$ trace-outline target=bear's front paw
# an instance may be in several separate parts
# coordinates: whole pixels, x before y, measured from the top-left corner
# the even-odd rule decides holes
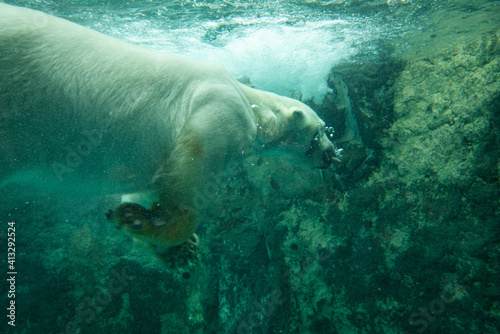
[[[123,203],[114,210],[109,210],[106,214],[107,219],[114,222],[116,228],[125,230],[128,234],[137,239],[144,241],[152,250],[158,259],[170,270],[177,270],[183,268],[188,268],[193,263],[197,261],[199,237],[193,233],[193,228],[190,220],[184,215],[178,214],[173,216],[167,221],[160,206],[156,203],[150,211],[137,203]]]
[[[199,239],[197,235],[193,233],[185,242],[176,246],[168,248],[163,247],[159,246],[151,246],[156,256],[165,266],[168,270],[173,271],[177,271],[180,269],[184,269],[188,268],[193,264],[198,261],[197,257],[199,250],[198,243],[199,245]]]

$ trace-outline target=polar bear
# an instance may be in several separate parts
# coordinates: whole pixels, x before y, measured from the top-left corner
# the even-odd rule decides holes
[[[324,123],[312,109],[297,100],[254,89],[239,83],[227,70],[216,64],[191,60],[132,45],[62,19],[36,11],[0,3],[0,114],[1,158],[0,175],[3,187],[16,180],[31,174],[30,182],[39,186],[104,194],[149,191],[155,194],[155,206],[148,209],[133,203],[123,204],[107,216],[131,234],[155,247],[171,248],[190,240],[198,225],[202,211],[194,201],[196,191],[228,166],[242,160],[247,154],[268,151],[285,151],[302,163],[318,168],[327,168],[339,153],[327,136]]]

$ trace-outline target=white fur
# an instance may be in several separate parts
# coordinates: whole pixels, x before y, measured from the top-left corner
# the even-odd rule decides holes
[[[285,149],[311,165],[321,166],[321,153],[333,147],[324,134],[324,124],[310,108],[296,100],[252,89],[239,83],[223,68],[217,65],[169,55],[126,43],[64,20],[32,10],[0,4],[0,114],[1,158],[0,177],[4,180],[25,170],[39,169],[46,179],[73,187],[79,182],[95,185],[96,192],[130,192],[156,190],[161,200],[189,204],[197,188],[230,161],[239,160],[245,155],[260,148]],[[306,158],[305,153],[319,128],[319,152]],[[302,113],[301,117],[293,117],[295,111]]]

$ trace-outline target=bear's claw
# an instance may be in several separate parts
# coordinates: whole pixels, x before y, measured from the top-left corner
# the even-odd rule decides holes
[[[164,248],[157,246],[151,246],[156,256],[165,266],[169,270],[176,270],[188,267],[195,262],[199,261],[197,257],[199,251],[198,242],[199,244],[199,239],[197,235],[193,234],[190,238],[183,243],[179,245],[172,247],[168,248]]]
[[[114,222],[117,229],[124,228],[130,235],[147,243],[155,255],[165,266],[168,270],[175,270],[188,267],[193,263],[197,261],[199,239],[197,235],[193,233],[183,242],[174,246],[165,246],[169,243],[161,243],[161,241],[166,241],[162,236],[162,231],[169,226],[169,222],[161,214],[161,210],[157,204],[153,205],[153,209],[149,210],[138,204],[134,203],[123,203],[114,210],[110,210],[105,214],[108,220]]]

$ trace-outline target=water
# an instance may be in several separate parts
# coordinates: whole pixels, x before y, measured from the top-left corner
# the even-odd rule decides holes
[[[429,31],[445,17],[442,13],[446,11],[454,17],[485,7],[492,12],[488,26],[497,22],[493,12],[497,9],[495,2],[477,1],[472,5],[455,1],[387,1],[262,1],[243,2],[239,1],[135,1],[124,3],[117,1],[104,2],[96,1],[12,2],[30,6],[64,17],[112,36],[169,53],[221,63],[237,77],[250,79],[257,88],[320,103],[328,90],[326,83],[329,71],[333,66],[359,56],[376,58],[381,41],[397,44],[394,52],[402,54],[412,47],[416,37],[434,43],[436,38]],[[418,41],[418,48],[425,48],[425,42]],[[447,34],[441,30],[439,34]]]
[[[415,46],[420,49],[431,48],[444,43],[445,36],[436,37],[431,32],[444,18],[448,25],[445,32],[440,26],[439,34],[446,35],[452,30],[453,36],[447,44],[456,42],[457,33],[461,36],[479,33],[499,23],[495,13],[499,10],[494,1],[475,1],[473,5],[466,1],[431,1],[382,0],[378,1],[170,1],[135,1],[124,3],[117,1],[52,1],[17,1],[11,2],[32,7],[64,17],[112,36],[162,51],[192,58],[212,61],[222,64],[237,77],[250,79],[256,88],[320,103],[329,89],[325,83],[330,69],[335,65],[352,59],[361,54],[365,57],[376,57],[381,41],[397,44],[396,53],[403,53]],[[474,27],[457,27],[457,19],[480,10],[482,22]]]
[[[300,99],[311,105],[336,132],[335,142],[344,147],[342,162],[322,172],[292,166],[289,161],[253,156],[214,182],[202,193],[207,212],[199,229],[199,260],[188,270],[168,271],[145,245],[130,238],[106,219],[105,214],[123,198],[117,194],[90,197],[95,187],[112,194],[115,190],[80,179],[70,184],[71,191],[62,193],[58,182],[28,169],[12,176],[7,185],[0,182],[1,241],[6,241],[8,228],[16,226],[16,297],[6,297],[11,285],[2,279],[0,305],[5,311],[12,299],[16,302],[16,328],[6,325],[4,313],[0,333],[395,333],[500,333],[498,306],[500,188],[499,184],[500,120],[500,51],[498,38],[500,11],[499,1],[354,0],[240,1],[16,1],[5,2],[42,10],[115,37],[164,52],[220,63],[239,79],[260,89]],[[97,144],[74,168],[94,168],[95,152],[106,155]],[[61,144],[61,153],[69,146],[74,152],[86,138],[78,135]],[[156,200],[146,194],[126,199],[142,204]],[[165,222],[151,209],[146,218],[159,225]],[[131,171],[118,168],[109,172],[127,179]],[[2,242],[2,270],[7,273],[8,257]],[[28,177],[32,181],[27,189],[15,187]],[[0,149],[12,139],[1,137]],[[44,184],[42,195],[32,189]]]

